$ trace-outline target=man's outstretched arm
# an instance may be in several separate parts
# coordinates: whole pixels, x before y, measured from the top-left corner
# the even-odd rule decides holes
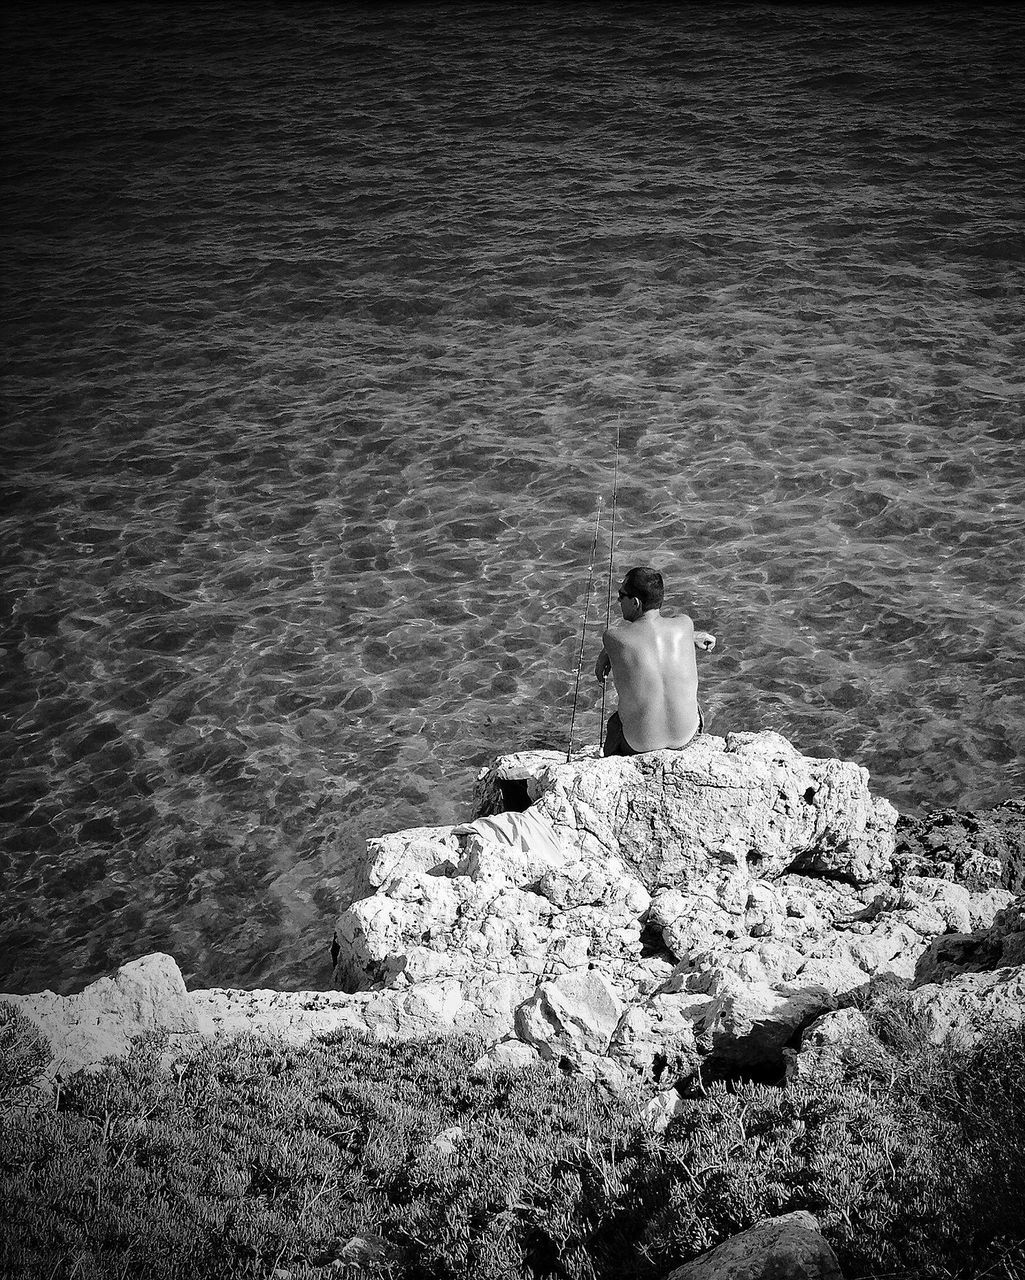
[[[597,658],[595,665],[595,676],[598,681],[604,682],[611,670],[611,659],[603,646]]]

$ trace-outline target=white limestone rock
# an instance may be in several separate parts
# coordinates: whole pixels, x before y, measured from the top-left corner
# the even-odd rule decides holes
[[[655,1133],[664,1133],[674,1118],[685,1111],[685,1104],[677,1090],[672,1088],[656,1092],[642,1108],[641,1116]]]
[[[805,1026],[830,1005],[831,995],[825,988],[815,986],[797,987],[739,984],[720,991],[705,1009],[696,1030],[697,1036],[707,1042],[709,1054],[720,1069],[742,1071],[777,1066],[782,1070],[784,1046]]]
[[[454,874],[464,856],[463,846],[453,827],[420,827],[367,839],[367,879],[377,889],[386,891],[395,883],[412,873],[417,872],[441,876]]]
[[[637,1082],[620,1063],[603,1054],[595,1054],[584,1052],[576,1065],[576,1071],[584,1078],[604,1087],[611,1093],[622,1094]]]
[[[516,1038],[509,1038],[497,1042],[471,1064],[469,1071],[470,1078],[484,1078],[499,1070],[520,1071],[535,1065],[542,1059],[533,1047]]]
[[[887,871],[893,851],[896,811],[887,801],[870,796],[867,771],[852,762],[804,757],[780,734],[764,732],[701,737],[685,751],[662,751],[629,758],[552,760],[550,752],[540,759],[528,783],[538,815],[546,819],[561,839],[585,856],[611,852],[621,857],[648,889],[691,884],[718,870],[735,870],[764,877],[799,869],[867,884]],[[524,752],[518,764],[525,771]]]
[[[561,1031],[548,984],[597,972],[623,1011],[606,1038],[609,1061],[653,1078],[668,1066],[685,1075],[705,1059],[732,1070],[779,1064],[789,1041],[840,997],[882,974],[910,980],[935,937],[989,920],[1006,899],[998,888],[981,895],[950,881],[910,876],[899,888],[887,882],[896,816],[891,805],[869,795],[866,770],[846,761],[807,759],[776,733],[702,737],[688,750],[604,760],[591,749],[567,762],[560,752],[527,752],[500,758],[478,777],[477,802],[483,817],[457,828],[421,828],[373,841],[370,877],[380,889],[340,918],[338,983],[351,990],[455,981],[465,999],[455,1023],[499,1040],[517,1030],[544,1052],[579,1064],[598,1051],[581,1030]],[[534,802],[525,813],[499,812],[512,786]]]
[[[429,1149],[444,1157],[454,1155],[465,1140],[465,1133],[461,1126],[453,1126],[442,1131],[432,1140],[427,1144]]]
[[[962,886],[934,880],[911,880],[899,888],[889,885],[867,886],[860,890],[842,883],[793,876],[772,886],[773,899],[768,900],[762,884],[754,883],[743,912],[734,914],[732,928],[722,932],[711,910],[696,927],[694,939],[699,945],[681,960],[679,970],[689,972],[691,990],[706,989],[717,976],[730,973],[753,983],[819,985],[836,995],[856,988],[875,976],[887,975],[911,981],[923,962],[922,958],[934,939],[965,920],[991,919],[1008,895],[1002,889],[972,896]],[[680,950],[685,952],[683,925],[687,918],[682,912],[667,930]],[[656,895],[649,919],[666,910],[664,901]]]
[[[884,910],[887,904],[907,914],[922,936],[939,923],[956,928],[981,917],[987,926],[972,933],[940,933],[919,956],[908,991],[909,1011],[931,1043],[969,1048],[991,1033],[1025,1024],[1025,896],[1007,904],[1008,891],[994,888],[973,895],[963,886],[940,880],[911,878],[899,889],[887,887],[873,897],[871,908]],[[866,1018],[854,1008],[828,1013],[805,1030],[800,1053],[791,1056],[791,1074],[812,1075],[842,1070],[884,1055],[884,1049],[871,1032]]]
[[[937,938],[919,960],[910,1000],[921,1016],[929,1038],[936,1043],[950,1042],[968,1047],[992,1031],[1021,1025],[1025,1020],[1025,896],[1020,895],[1003,905],[984,927],[970,933],[951,933]],[[1005,890],[990,890],[986,897],[990,902],[1006,895]],[[977,913],[978,898],[972,905]]]
[[[819,1078],[844,1075],[852,1068],[882,1058],[883,1050],[863,1012],[853,1006],[824,1013],[803,1031],[800,1052],[788,1051],[788,1075],[801,1078]]]
[[[190,1000],[201,1034],[211,1039],[231,1039],[245,1034],[273,1038],[300,1046],[315,1036],[341,1031],[351,1031],[379,1038],[415,1039],[462,1029],[459,1021],[466,1015],[466,1002],[460,985],[452,979],[440,983],[424,983],[414,989],[388,989],[353,993],[308,991],[286,992],[271,990],[207,989],[190,992]]]
[[[198,1035],[199,1025],[178,966],[169,955],[154,952],[119,968],[113,975],[93,982],[79,993],[64,997],[49,991],[28,995],[0,995],[0,1000],[9,1001],[40,1030],[50,1044],[53,1056],[47,1072],[53,1078],[63,1077],[81,1069],[95,1068],[106,1059],[125,1056],[138,1035],[151,1031],[163,1032],[180,1044],[190,1043]]]
[[[545,975],[575,970],[599,962],[613,980],[628,988],[631,980],[621,971],[640,962],[642,922],[651,899],[644,888],[615,857],[583,865],[566,851],[546,849],[542,859],[514,846],[503,863],[505,846],[479,827],[469,838],[477,845],[462,862],[463,874],[439,875],[426,865],[451,848],[449,829],[435,829],[436,848],[425,857],[423,830],[415,832],[416,855],[408,873],[392,860],[386,886],[380,892],[351,906],[338,921],[336,932],[340,950],[335,982],[352,991],[380,985],[408,985],[451,976],[475,987],[479,999],[486,985],[525,976],[536,984]],[[482,1018],[490,1016],[486,1005],[480,1005]]]
[[[609,982],[594,969],[576,973],[568,973],[540,984],[534,994],[518,1008],[514,1027],[520,1039],[535,1048],[543,1059],[579,1064],[584,1054],[605,1055],[623,1011],[623,1006]]]
[[[698,1047],[696,1030],[712,1002],[712,997],[678,990],[664,989],[629,1006],[620,1019],[609,1044],[608,1056],[636,1074],[656,1083],[664,1076],[673,1081],[691,1076],[698,1070],[703,1056]]]
[[[528,753],[502,758],[477,781],[482,804],[505,776],[517,776],[537,799],[528,814],[503,814],[458,828],[421,828],[372,841],[370,878],[381,887],[377,894],[354,905],[340,918],[338,984],[351,989],[485,969],[508,971],[511,954],[518,969],[569,968],[566,938],[585,939],[588,960],[601,963],[619,989],[630,985],[621,963],[642,960],[641,924],[660,931],[669,955],[679,958],[717,939],[785,936],[793,904],[765,877],[808,866],[851,880],[885,866],[892,845],[893,807],[868,795],[865,770],[845,762],[807,760],[776,733],[701,738],[688,752],[659,752],[629,759],[576,758],[568,764],[556,753]],[[409,841],[408,859],[400,852],[403,838]],[[582,962],[583,942],[574,957]]]
[[[917,1010],[929,1041],[968,1049],[989,1034],[1025,1025],[1025,966],[1015,965],[982,972],[961,972],[940,983],[927,983],[910,991],[911,1006]]]
[[[990,890],[986,895],[976,898],[972,904],[971,919],[975,927],[972,931],[956,932],[937,938],[921,957],[916,967],[916,985],[927,983],[940,983],[962,972],[984,970],[1025,964],[1025,896],[1012,897],[1003,890]],[[980,909],[981,905],[992,906],[997,901],[1001,905],[988,919]]]

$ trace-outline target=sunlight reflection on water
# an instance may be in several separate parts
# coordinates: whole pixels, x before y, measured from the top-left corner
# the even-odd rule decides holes
[[[8,855],[2,977],[9,987],[68,986],[149,949],[171,950],[192,981],[323,985],[332,918],[350,890],[366,834],[463,815],[476,767],[499,749],[566,742],[595,496],[609,500],[617,424],[622,438],[615,572],[646,561],[664,568],[672,601],[721,637],[716,656],[702,660],[703,701],[713,730],[778,728],[807,753],[855,757],[898,805],[991,803],[1021,790],[1025,741],[1021,324],[1022,244],[1013,140],[1021,125],[1010,11],[938,16],[930,30],[898,11],[745,11],[744,20],[667,11],[476,15],[472,31],[454,8],[380,21],[366,13],[320,10],[316,29],[293,10],[206,11],[186,31],[171,11],[135,12],[127,30],[102,15],[45,33],[23,14],[12,38],[21,69],[5,89],[16,166],[4,210],[12,259],[4,660],[8,687],[0,809]],[[598,733],[595,685],[586,682],[582,732]],[[591,622],[605,611],[602,567]]]

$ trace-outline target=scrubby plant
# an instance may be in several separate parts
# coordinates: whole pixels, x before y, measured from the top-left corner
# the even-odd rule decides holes
[[[45,1072],[52,1058],[48,1043],[33,1023],[11,1001],[0,1001],[0,1097],[10,1102],[13,1098],[34,1085]]]
[[[968,1051],[931,1045],[908,993],[893,987],[877,993],[865,1011],[879,1039],[878,1053],[869,1054],[844,1077],[792,1081],[785,1089],[746,1084],[730,1090],[720,1084],[692,1103],[659,1148],[644,1198],[666,1206],[652,1217],[642,1244],[647,1256],[666,1265],[711,1245],[764,1217],[805,1208],[816,1215],[849,1277],[899,1277],[903,1280],[974,1280],[974,1276],[1025,1280],[1025,1185],[1020,1174],[1025,1141],[1025,1028],[1000,1030]]]
[[[806,1207],[818,1216],[849,1277],[899,1276],[906,1280],[1022,1280],[1023,1197],[1018,1175],[1025,1126],[1025,1039],[1019,1030],[962,1053],[935,1050],[903,1026],[899,997],[873,1011],[879,1030],[890,1017],[891,1046],[848,1080],[711,1087],[661,1136],[645,1125],[636,1102],[544,1065],[472,1079],[468,1068],[482,1046],[470,1037],[385,1045],[344,1033],[298,1048],[255,1039],[211,1046],[173,1062],[159,1039],[142,1040],[124,1062],[72,1078],[45,1108],[9,1105],[25,1074],[0,1064],[9,1092],[1,1096],[0,1187],[6,1218],[0,1249],[0,1275],[93,1277],[308,1277],[336,1274],[427,1280],[501,1280],[550,1276],[576,1280],[652,1280],[762,1216]],[[24,1053],[24,1041],[0,1035],[0,1052]]]
[[[449,1277],[547,1274],[596,1275],[586,1247],[595,1185],[610,1142],[636,1122],[603,1091],[546,1067],[471,1081],[467,1068],[483,1046],[470,1038],[386,1045],[343,1034],[297,1050],[258,1040],[211,1047],[170,1067],[161,1064],[161,1044],[142,1040],[128,1059],[97,1074],[76,1076],[65,1085],[55,1109],[30,1118],[11,1116],[0,1152],[0,1191],[9,1207],[11,1227],[0,1253],[0,1269],[27,1275],[65,1268],[79,1277],[117,1275],[153,1277],[271,1275],[277,1269],[298,1278],[351,1258],[383,1275]],[[439,1132],[461,1125],[466,1136],[450,1156],[431,1145]]]

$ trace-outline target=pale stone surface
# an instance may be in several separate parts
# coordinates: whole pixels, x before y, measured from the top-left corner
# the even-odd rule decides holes
[[[675,1088],[656,1092],[642,1108],[641,1115],[654,1131],[660,1133],[664,1132],[675,1117],[684,1111],[685,1103]]]
[[[496,1070],[507,1070],[516,1071],[537,1064],[540,1059],[536,1049],[517,1039],[508,1039],[497,1042],[472,1063],[469,1072],[472,1077],[485,1077]]]
[[[720,992],[705,1011],[698,1029],[699,1035],[710,1044],[710,1052],[718,1066],[740,1071],[756,1069],[777,1064],[782,1069],[784,1047],[791,1038],[830,1002],[829,992],[820,987],[775,988],[752,984]]]
[[[985,896],[989,902],[1000,899],[1000,909],[987,919],[978,920],[977,914],[973,913],[972,923],[976,925],[972,932],[955,932],[936,939],[920,958],[915,971],[916,984],[944,982],[947,978],[966,971],[976,972],[1025,963],[1025,895],[1010,901],[1004,890],[992,890]]]
[[[1008,891],[993,888],[972,896],[964,887],[945,882],[918,878],[906,881],[901,891],[891,887],[873,899],[873,905],[899,897],[901,906],[919,914],[919,928],[933,927],[929,906],[936,907],[950,928],[981,918],[989,925],[973,933],[948,933],[939,935],[919,957],[912,982],[907,982],[910,1016],[916,1016],[928,1041],[968,1048],[989,1034],[1025,1024],[1025,896],[1007,904]],[[864,1015],[851,1007],[824,1015],[806,1029],[799,1054],[789,1054],[791,1075],[806,1076],[841,1071],[886,1054],[884,1048],[874,1036]],[[1002,906],[993,915],[994,903]]]
[[[76,994],[64,997],[48,991],[30,995],[0,995],[0,1000],[9,1001],[37,1026],[49,1042],[53,1053],[48,1073],[54,1077],[67,1075],[79,1069],[96,1067],[104,1058],[124,1056],[137,1036],[148,1031],[162,1031],[183,1042],[199,1032],[197,1018],[178,966],[170,956],[155,952],[123,966],[113,976],[100,979]]]
[[[811,1213],[800,1211],[758,1222],[746,1231],[732,1237],[697,1259],[671,1272],[667,1280],[843,1280],[836,1256],[821,1234],[818,1223]]]
[[[641,960],[641,923],[651,898],[616,857],[585,865],[562,849],[562,866],[554,866],[558,851],[548,850],[542,861],[494,842],[488,849],[486,828],[469,836],[470,854],[463,862],[465,875],[438,875],[424,865],[440,863],[452,850],[451,829],[435,829],[435,846],[425,852],[424,830],[416,831],[417,856],[411,869],[401,874],[389,849],[390,873],[386,889],[352,906],[338,921],[337,936],[341,951],[337,974],[339,984],[352,991],[380,985],[408,985],[453,976],[472,986],[479,997],[489,984],[493,990],[528,977],[534,985],[546,975],[576,970],[599,962],[612,981],[631,985],[625,970]],[[496,1011],[483,1003],[480,1018],[487,1021]]]
[[[270,990],[205,989],[191,993],[190,997],[200,1031],[206,1036],[230,1038],[244,1034],[276,1037],[299,1045],[318,1035],[339,1031],[356,1031],[381,1039],[393,1038],[412,1039],[455,1030],[466,1003],[458,983],[450,981],[423,984],[415,989],[389,989],[348,994],[333,992],[281,992]]]
[[[911,1000],[923,1018],[929,1037],[936,1043],[948,1041],[969,1046],[991,1031],[1025,1023],[1025,896],[1020,896],[997,912],[989,926],[970,934],[953,934],[938,938],[920,959]]]
[[[702,1058],[697,1044],[696,1029],[713,1000],[708,995],[665,989],[629,1007],[620,1019],[609,1045],[608,1056],[633,1072],[653,1081],[667,1075],[670,1081],[689,1076],[699,1068]]]
[[[991,885],[982,894],[950,881],[914,875],[898,887],[887,882],[896,813],[886,801],[871,797],[864,769],[845,761],[806,759],[776,733],[706,736],[686,751],[604,760],[588,749],[568,762],[560,752],[527,752],[500,758],[477,778],[477,804],[484,817],[461,827],[420,829],[371,842],[375,858],[368,875],[382,887],[340,918],[338,984],[350,989],[456,981],[465,1000],[455,1024],[499,1040],[515,1032],[546,1055],[581,1065],[596,1053],[650,1079],[694,1072],[705,1058],[724,1070],[779,1069],[800,1031],[844,995],[880,975],[911,980],[926,948],[938,935],[988,922],[1009,896]],[[614,1027],[596,1023],[589,998],[575,996],[596,972],[620,1011]],[[534,802],[525,813],[498,812],[512,783]],[[401,856],[402,839],[410,839],[410,857]]]
[[[834,1076],[843,1076],[850,1068],[882,1057],[882,1048],[873,1033],[866,1017],[859,1009],[848,1007],[823,1014],[808,1026],[803,1033],[800,1052],[788,1053],[788,1076],[804,1078]]]
[[[585,856],[612,852],[622,858],[650,891],[666,886],[690,885],[724,868],[765,877],[797,869],[867,883],[886,873],[893,850],[896,812],[887,801],[870,796],[867,771],[852,762],[804,757],[781,735],[765,732],[702,737],[684,752],[666,751],[600,761],[543,762],[532,779],[537,811],[567,843]]]
[[[610,984],[597,971],[587,970],[580,973],[568,973],[540,984],[532,997],[517,1009],[515,1027],[521,1040],[535,1048],[543,1058],[577,1064],[584,1054],[605,1054],[622,1013],[622,1006]]]
[[[453,1155],[465,1139],[465,1133],[461,1126],[453,1126],[439,1133],[428,1145],[432,1149],[442,1156]]]
[[[385,889],[395,881],[413,872],[440,874],[453,874],[463,856],[461,841],[453,828],[440,827],[420,827],[368,839],[366,877],[376,889]]]
[[[612,1093],[621,1094],[637,1081],[618,1063],[603,1054],[581,1053],[577,1071],[581,1076],[605,1087]]]
[[[929,1039],[934,1043],[947,1043],[968,1048],[988,1034],[1022,1025],[1025,1021],[1025,967],[1018,965],[982,972],[962,972],[939,984],[926,984],[916,988],[910,994],[912,1004],[919,1012]]]

